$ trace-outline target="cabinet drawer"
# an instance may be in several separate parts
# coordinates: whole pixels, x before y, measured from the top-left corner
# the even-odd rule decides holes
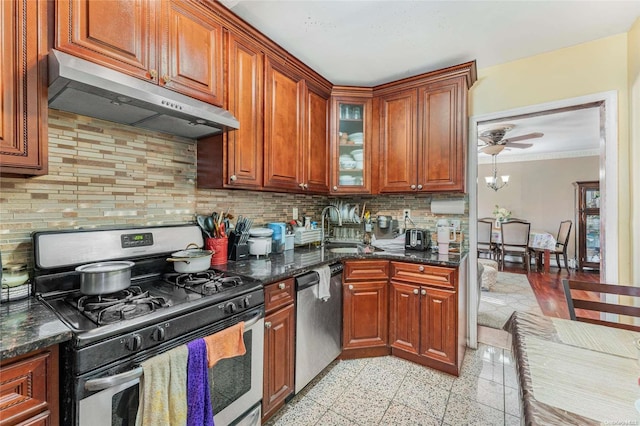
[[[21,424],[57,424],[57,418],[57,366],[57,345],[48,349],[30,353],[7,362],[2,362],[0,366],[0,375],[2,379],[0,385],[0,425]]]
[[[293,278],[279,281],[265,286],[265,311],[268,312],[287,305],[294,302],[295,283]]]
[[[344,274],[344,282],[360,281],[367,280],[367,281],[374,280],[382,280],[387,281],[389,276],[389,261],[368,261],[351,261],[345,262],[343,276]]]
[[[395,281],[400,281],[415,284],[420,284],[451,289],[456,289],[456,269],[435,266],[431,266],[411,263],[391,262],[391,279]]]

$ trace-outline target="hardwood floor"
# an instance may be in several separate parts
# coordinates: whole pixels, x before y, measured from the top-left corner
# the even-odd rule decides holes
[[[566,301],[562,284],[562,278],[569,278],[593,282],[597,282],[600,280],[599,271],[579,272],[571,269],[569,274],[565,269],[560,269],[556,267],[550,267],[550,273],[536,272],[532,271],[528,273],[524,270],[522,263],[505,263],[504,272],[526,274],[530,284],[542,311],[545,315],[555,317],[569,319]]]

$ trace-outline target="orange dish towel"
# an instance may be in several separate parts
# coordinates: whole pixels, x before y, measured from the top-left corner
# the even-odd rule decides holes
[[[221,359],[244,355],[246,351],[243,338],[245,322],[240,323],[214,334],[203,338],[207,347],[208,368],[211,368]]]

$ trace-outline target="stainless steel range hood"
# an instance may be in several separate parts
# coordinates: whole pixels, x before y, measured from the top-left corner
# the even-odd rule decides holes
[[[57,109],[142,128],[194,139],[219,133],[226,130],[239,128],[239,122],[230,112],[198,100],[191,98],[154,84],[53,49],[49,54],[49,84],[48,99],[50,108]]]

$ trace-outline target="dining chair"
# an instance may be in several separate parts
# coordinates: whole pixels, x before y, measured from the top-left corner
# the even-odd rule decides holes
[[[640,307],[620,304],[602,302],[602,296],[606,295],[629,296],[633,298],[633,302],[640,300],[640,287],[581,281],[577,280],[563,279],[562,281],[569,314],[571,320],[585,322],[629,330],[636,331],[640,331],[640,326],[613,321],[608,318],[603,318],[603,314],[613,314],[629,316],[635,318],[640,318]]]
[[[510,221],[502,223],[500,228],[501,232],[501,241],[498,247],[498,259],[501,272],[504,268],[504,260],[506,255],[522,257],[528,273],[530,270],[530,258],[528,244],[531,223],[525,221],[517,220],[510,220]]]
[[[477,242],[478,258],[480,258],[480,254],[483,253],[488,254],[489,258],[490,259],[496,256],[496,251],[497,247],[492,237],[492,229],[494,221],[490,218],[484,218],[482,219],[478,219],[477,223],[478,233]]]
[[[569,239],[572,227],[572,220],[565,220],[560,222],[560,224],[556,239],[556,244],[554,249],[550,250],[550,254],[554,254],[556,258],[556,262],[559,268],[562,268],[560,261],[560,256],[562,256],[564,260],[564,266],[568,273],[569,272],[567,251],[569,242]],[[542,262],[542,256],[544,252],[544,249],[534,248],[530,248],[530,250],[534,256],[538,269]]]

